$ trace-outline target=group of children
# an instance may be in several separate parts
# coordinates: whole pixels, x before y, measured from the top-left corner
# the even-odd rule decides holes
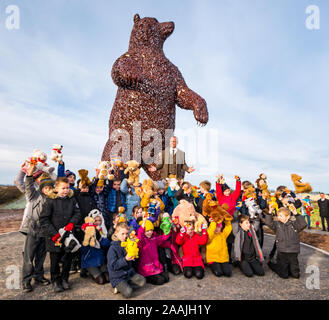
[[[97,171],[91,185],[86,185],[81,180],[76,181],[76,174],[66,169],[64,163],[60,162],[58,168],[58,177],[55,182],[45,174],[33,176],[34,168],[32,164],[26,176],[21,170],[15,178],[15,184],[26,196],[27,203],[20,231],[26,235],[23,257],[23,270],[22,285],[25,293],[33,290],[31,283],[33,277],[36,284],[45,285],[52,283],[55,293],[70,289],[69,278],[70,272],[79,270],[81,277],[90,277],[98,284],[111,283],[115,293],[119,292],[125,297],[129,299],[134,289],[141,287],[147,282],[158,286],[170,281],[169,272],[175,275],[182,273],[187,278],[203,279],[206,263],[215,276],[232,277],[232,266],[239,267],[244,275],[248,277],[255,275],[264,276],[264,256],[262,250],[264,238],[263,225],[267,225],[277,234],[273,248],[269,255],[268,267],[283,278],[293,277],[298,279],[300,275],[298,260],[300,245],[298,233],[307,226],[305,220],[296,210],[303,205],[296,195],[284,186],[278,186],[274,199],[265,195],[249,181],[242,181],[236,176],[236,186],[234,191],[220,179],[216,182],[216,190],[212,190],[210,181],[202,181],[197,191],[187,181],[180,181],[178,190],[173,190],[166,186],[164,182],[153,182],[147,204],[134,185],[129,183],[122,169],[113,180],[99,181]],[[204,216],[207,223],[203,223],[200,230],[196,231],[195,219],[181,221],[171,218],[176,206],[185,201],[193,205],[196,211]],[[226,212],[220,221],[211,215],[206,215],[203,210],[206,203],[219,207]],[[96,238],[93,243],[85,241],[85,231],[91,225],[85,222],[85,217],[92,217],[95,228]],[[129,256],[124,245],[131,236],[138,245],[138,256]],[[47,250],[50,254],[50,271],[51,281],[44,277],[43,265]],[[276,262],[272,261],[277,251]]]

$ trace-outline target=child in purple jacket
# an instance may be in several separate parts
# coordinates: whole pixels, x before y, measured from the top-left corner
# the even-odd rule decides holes
[[[169,281],[169,275],[163,271],[163,267],[159,260],[158,251],[158,247],[168,246],[168,240],[171,234],[158,236],[154,231],[154,227],[152,222],[148,220],[144,216],[143,222],[140,228],[138,229],[137,236],[140,241],[138,243],[139,250],[138,273],[145,277],[147,282],[156,285],[161,285]]]

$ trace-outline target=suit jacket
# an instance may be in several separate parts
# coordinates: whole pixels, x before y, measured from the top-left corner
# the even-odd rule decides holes
[[[161,169],[161,179],[166,179],[169,175],[169,165],[173,163],[169,162],[171,161],[170,152],[170,148],[166,148],[166,149],[162,151],[157,160],[156,169],[159,170]],[[177,148],[176,155],[177,177],[175,178],[180,179],[184,179],[185,173],[185,171],[187,171],[189,167],[187,165],[185,161],[185,152]]]

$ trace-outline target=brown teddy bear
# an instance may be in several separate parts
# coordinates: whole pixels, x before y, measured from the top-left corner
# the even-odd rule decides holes
[[[84,220],[86,222],[82,225],[81,229],[84,230],[85,234],[84,239],[82,244],[83,246],[87,246],[90,245],[91,247],[95,247],[96,243],[96,226],[94,223],[94,219],[91,217],[87,216]]]
[[[259,176],[259,177],[256,181],[257,188],[261,190],[268,190],[268,186],[266,181],[267,177],[264,173],[261,173]]]
[[[296,174],[291,174],[291,178],[294,184],[295,188],[295,192],[296,194],[299,193],[311,192],[312,191],[312,187],[311,187],[310,183],[303,183],[300,181],[302,178],[302,177]]]
[[[194,223],[195,228],[195,232],[202,232],[201,228],[203,224],[204,224],[208,225],[206,220],[204,216],[196,212],[194,205],[185,200],[181,200],[179,204],[174,210],[172,216],[172,220],[177,220],[181,226],[181,227],[185,227],[186,222],[191,221],[195,222]]]
[[[234,218],[227,212],[228,208],[228,205],[226,204],[222,204],[224,205],[220,206],[218,201],[213,201],[213,200],[205,204],[204,210],[208,212],[208,214],[212,220],[218,224],[222,223],[225,220],[230,221]]]
[[[143,182],[141,187],[136,187],[135,190],[136,194],[141,198],[140,206],[145,210],[143,211],[147,211],[148,206],[149,208],[149,203],[151,198],[153,194],[153,183],[152,179],[145,179]]]
[[[139,185],[139,179],[140,171],[139,167],[140,165],[137,161],[133,160],[129,160],[131,161],[126,162],[127,167],[124,171],[124,174],[128,174],[129,173],[128,183],[131,184],[133,184],[134,187],[138,187]]]
[[[242,198],[243,202],[245,199],[252,198],[256,198],[256,196],[255,189],[253,185],[249,185],[244,191],[244,193]]]
[[[88,170],[82,169],[81,168],[78,172],[80,178],[81,186],[84,187],[92,185],[92,183],[89,178],[88,175]]]

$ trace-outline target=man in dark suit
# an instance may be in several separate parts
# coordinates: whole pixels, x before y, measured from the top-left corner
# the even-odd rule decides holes
[[[165,149],[160,153],[155,165],[151,165],[148,170],[152,172],[159,170],[161,170],[161,179],[165,179],[171,175],[175,175],[178,180],[184,179],[185,172],[191,173],[196,170],[192,167],[188,167],[185,161],[185,153],[181,150],[176,147],[178,142],[178,138],[174,136],[170,138],[170,147]]]
[[[319,210],[322,224],[322,231],[326,231],[325,226],[325,219],[327,223],[327,230],[329,233],[329,200],[325,198],[325,194],[324,193],[320,193],[320,198],[318,201]]]

